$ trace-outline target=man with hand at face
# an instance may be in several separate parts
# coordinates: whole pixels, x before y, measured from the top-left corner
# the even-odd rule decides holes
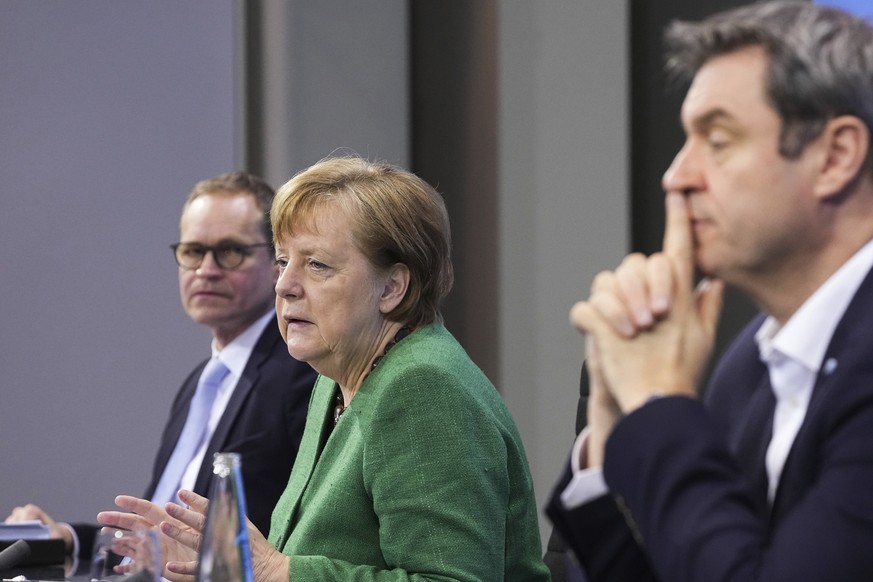
[[[746,581],[873,580],[873,233],[873,26],[841,11],[804,2],[768,2],[717,15],[698,24],[677,23],[668,32],[669,70],[691,82],[680,113],[687,141],[664,176],[667,217],[663,252],[650,257],[630,254],[615,271],[598,274],[589,299],[574,306],[570,321],[585,334],[591,395],[588,406],[589,430],[576,442],[568,468],[546,510],[592,580]],[[704,404],[697,399],[698,381],[711,351],[725,282],[748,294],[763,312],[734,341],[715,369]],[[708,278],[694,289],[695,268]]]
[[[176,499],[179,488],[191,489],[206,496],[211,482],[213,453],[220,451],[240,452],[249,519],[264,533],[268,533],[270,514],[287,482],[300,442],[316,372],[307,364],[291,358],[279,332],[275,312],[275,285],[278,275],[273,254],[269,211],[275,191],[259,177],[237,171],[197,183],[187,199],[180,219],[180,242],[171,246],[179,269],[180,296],[186,313],[194,321],[207,327],[212,334],[211,358],[198,364],[182,385],[172,405],[145,496],[159,504]],[[15,508],[6,521],[38,519],[52,527],[52,536],[64,538],[69,552],[90,559],[97,525],[57,523],[38,506],[31,504]],[[217,370],[210,392],[201,386],[212,369]],[[202,408],[191,404],[208,391]],[[194,409],[203,410],[198,423]]]

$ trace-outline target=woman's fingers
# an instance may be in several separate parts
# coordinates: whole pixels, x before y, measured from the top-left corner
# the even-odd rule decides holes
[[[162,508],[151,501],[131,496],[124,495],[120,495],[115,498],[116,504],[119,508],[138,515],[152,525],[156,525],[167,518],[167,513]]]
[[[187,489],[182,489],[179,491],[180,499],[187,504],[188,504],[189,508],[201,514],[205,515],[209,501],[207,498]]]
[[[168,561],[163,572],[163,577],[171,582],[195,582],[196,578],[197,565],[197,561]]]
[[[164,521],[161,525],[161,530],[165,535],[194,550],[199,551],[202,530],[205,524],[205,518],[209,500],[188,490],[180,490],[180,499],[189,504],[188,509],[174,503],[166,503],[166,513],[173,519]]]
[[[182,528],[168,521],[165,521],[160,524],[160,530],[163,534],[186,547],[197,552],[199,551],[201,537],[200,533],[187,528]]]
[[[101,525],[129,530],[152,527],[154,524],[150,522],[146,519],[136,514],[116,511],[104,511],[97,514],[97,520]]]
[[[167,570],[175,574],[178,574],[182,576],[193,576],[197,574],[197,562],[167,562]]]

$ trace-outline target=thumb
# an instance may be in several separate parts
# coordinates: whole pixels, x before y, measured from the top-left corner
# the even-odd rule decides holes
[[[723,303],[724,290],[725,286],[721,280],[705,278],[700,283],[695,291],[696,297],[698,317],[704,330],[708,337],[712,338],[715,334]]]
[[[603,385],[602,378],[602,372],[599,355],[595,338],[589,334],[585,336],[585,354],[586,352],[585,364],[587,368],[589,379],[589,391],[595,391],[595,389]]]

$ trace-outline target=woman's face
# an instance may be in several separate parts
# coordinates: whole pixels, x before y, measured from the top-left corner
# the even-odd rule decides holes
[[[310,225],[299,225],[294,234],[277,239],[276,257],[280,272],[276,288],[276,303],[279,328],[292,356],[311,365],[320,373],[344,385],[352,375],[361,373],[377,354],[387,322],[384,317],[401,299],[394,300],[393,279],[388,273],[380,273],[353,242],[350,222],[343,211],[335,206],[326,206],[317,211]]]

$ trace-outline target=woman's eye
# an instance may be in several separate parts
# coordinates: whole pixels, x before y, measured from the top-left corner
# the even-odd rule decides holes
[[[282,258],[278,258],[274,260],[274,264],[280,268],[280,270],[284,270],[287,267],[288,263],[287,259]]]
[[[325,269],[328,267],[325,264],[313,259],[308,260],[308,264],[313,270],[320,271]]]

